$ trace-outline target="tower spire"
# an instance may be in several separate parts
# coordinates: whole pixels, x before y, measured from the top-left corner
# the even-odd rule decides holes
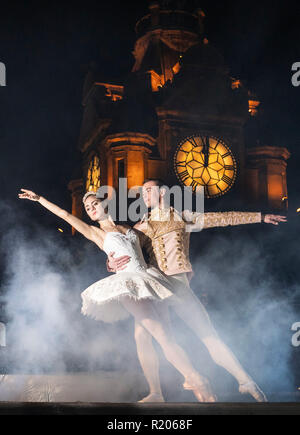
[[[200,43],[203,38],[205,13],[200,9],[198,1],[190,0],[151,0],[148,4],[150,13],[139,20],[136,26],[137,40],[135,45],[134,54],[136,61],[132,71],[134,72],[141,71],[151,73],[151,82],[153,91],[157,91],[167,82],[172,81],[174,76],[180,71],[181,65],[181,59],[186,51],[193,46]]]

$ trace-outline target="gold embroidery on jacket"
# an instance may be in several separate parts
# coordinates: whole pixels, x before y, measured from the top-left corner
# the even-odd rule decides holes
[[[165,272],[168,268],[166,254],[166,246],[165,246],[163,237],[159,237],[157,240],[158,244],[159,254],[159,261],[161,265],[162,270]]]
[[[178,218],[179,215],[177,211],[171,208],[170,211],[170,220],[164,220],[158,221],[152,220],[152,214],[146,219],[147,223],[147,228],[144,233],[147,237],[148,241],[145,245],[152,265],[158,265],[160,269],[164,272],[175,269],[184,271],[189,270],[193,270],[189,258],[190,232],[186,232],[186,223],[182,218]],[[261,223],[261,213],[243,212],[224,212],[220,213],[204,213],[204,228],[223,227],[231,225],[236,225],[256,223]],[[168,264],[167,252],[165,236],[175,231],[174,237],[172,237],[171,248],[175,250],[176,260],[177,266]],[[200,215],[192,212],[191,217],[196,220]]]
[[[186,224],[177,212],[176,212],[171,208],[169,213],[170,219],[168,220],[156,221],[158,220],[152,220],[152,213],[147,221],[147,229],[145,233],[147,235],[152,239],[158,238],[163,236],[173,231],[185,229]]]
[[[261,223],[261,213],[243,212],[224,212],[222,213],[205,213],[204,218],[204,228],[223,227],[231,225],[233,226],[237,225],[248,224]]]

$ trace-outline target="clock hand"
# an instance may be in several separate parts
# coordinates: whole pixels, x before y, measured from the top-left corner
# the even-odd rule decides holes
[[[204,156],[204,165],[207,169],[209,162],[209,139],[207,136],[205,139],[204,150],[203,148]]]

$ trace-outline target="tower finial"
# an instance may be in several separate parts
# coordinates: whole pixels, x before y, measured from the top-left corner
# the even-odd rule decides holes
[[[159,24],[159,20],[160,6],[159,1],[155,0],[154,1],[152,0],[149,4],[149,9],[151,14],[151,18],[152,26],[156,26]]]
[[[204,32],[204,20],[206,16],[203,10],[199,7],[200,8],[197,8],[196,12],[198,16],[198,20],[199,28],[200,33],[203,34]]]
[[[170,3],[173,1],[171,0],[162,0],[161,4],[162,2],[162,5],[163,8],[168,8]]]
[[[160,7],[160,2],[157,0],[150,0],[149,3],[149,4],[148,8],[150,9]]]

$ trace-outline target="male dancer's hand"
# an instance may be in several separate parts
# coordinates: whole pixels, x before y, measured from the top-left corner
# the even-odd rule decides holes
[[[287,218],[284,216],[268,214],[265,214],[263,218],[263,222],[268,224],[279,225],[280,222],[287,222]]]
[[[126,269],[126,265],[130,262],[131,258],[130,256],[123,256],[118,258],[114,258],[115,252],[111,252],[108,256],[108,260],[107,264],[109,269],[114,272],[121,271],[125,269]]]
[[[33,201],[39,201],[40,197],[40,196],[33,192],[29,190],[25,189],[19,189],[24,193],[19,193],[18,196],[21,199],[27,199]]]

